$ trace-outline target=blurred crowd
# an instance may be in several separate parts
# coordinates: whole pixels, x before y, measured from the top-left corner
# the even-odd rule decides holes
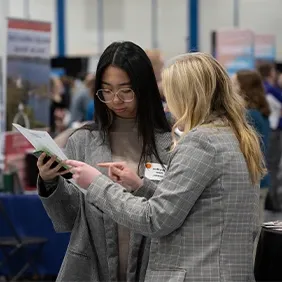
[[[50,110],[50,129],[53,135],[57,135],[63,131],[67,128],[72,127],[76,127],[76,122],[79,123],[83,122],[87,120],[93,120],[94,107],[93,98],[94,75],[90,74],[80,74],[77,78],[65,77],[53,77],[51,80],[51,88],[50,86],[52,100]]]

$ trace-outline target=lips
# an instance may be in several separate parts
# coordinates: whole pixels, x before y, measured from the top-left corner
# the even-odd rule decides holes
[[[125,111],[125,108],[120,108],[122,109],[114,109],[115,112],[121,112]]]

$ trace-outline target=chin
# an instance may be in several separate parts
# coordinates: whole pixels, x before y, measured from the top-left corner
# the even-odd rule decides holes
[[[115,115],[121,118],[130,119],[135,118],[135,116],[128,114],[123,114],[119,113]]]

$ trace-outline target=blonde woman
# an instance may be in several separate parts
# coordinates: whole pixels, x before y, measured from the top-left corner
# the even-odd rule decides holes
[[[234,90],[229,76],[220,64],[209,55],[202,53],[194,53],[179,56],[163,71],[164,92],[170,109],[177,121],[174,126],[184,132],[172,149],[172,155],[163,179],[157,186],[152,199],[137,198],[121,186],[130,186],[132,190],[157,185],[152,182],[140,178],[123,163],[100,164],[109,167],[109,175],[112,180],[101,174],[94,168],[82,162],[68,160],[67,164],[72,166],[75,181],[87,191],[86,198],[87,202],[95,206],[120,224],[128,227],[136,232],[152,238],[149,263],[145,281],[200,281],[234,281],[238,282],[255,281],[253,273],[253,254],[254,242],[259,230],[258,222],[259,208],[259,183],[265,171],[262,153],[257,135],[247,122],[244,101]],[[151,163],[144,174],[158,176],[160,171],[158,167]]]

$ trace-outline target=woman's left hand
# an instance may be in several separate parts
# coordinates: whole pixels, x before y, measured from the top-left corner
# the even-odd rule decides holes
[[[65,164],[72,167],[71,170],[73,174],[73,178],[76,183],[82,188],[84,189],[88,189],[88,188],[93,181],[95,177],[99,176],[101,173],[95,168],[83,162],[78,161],[74,160],[69,160],[65,161]]]

